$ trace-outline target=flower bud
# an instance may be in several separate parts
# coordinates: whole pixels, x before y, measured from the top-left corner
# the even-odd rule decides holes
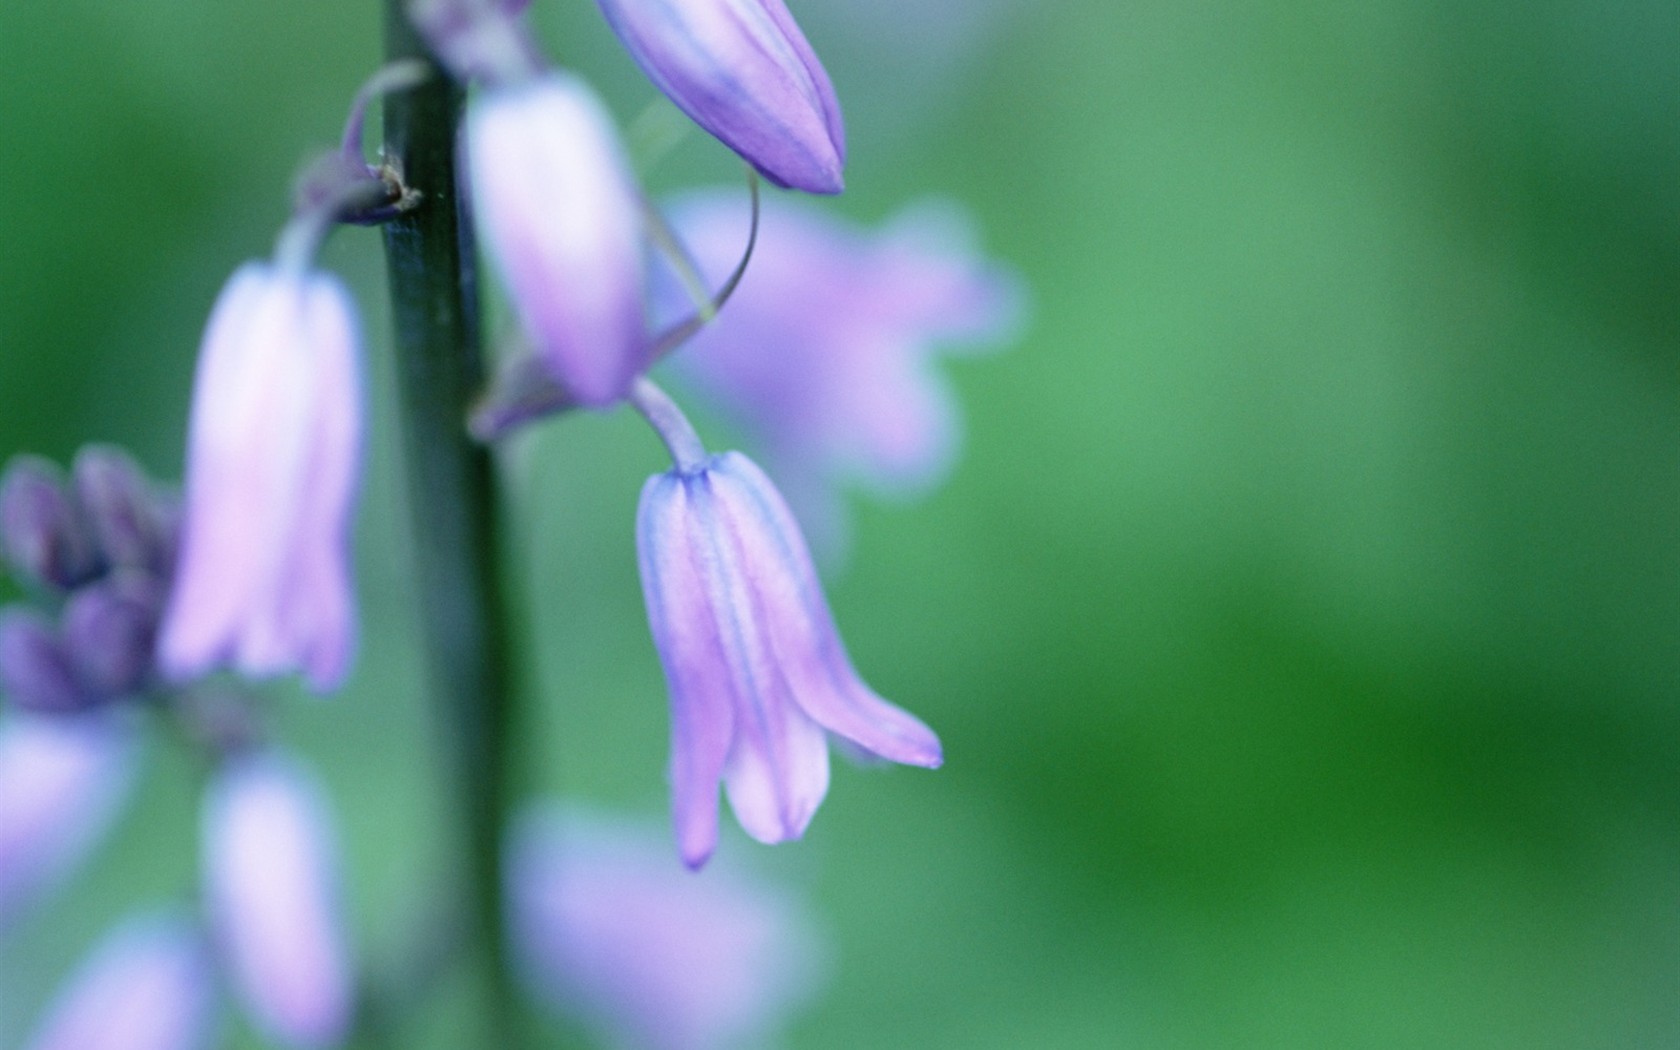
[[[0,539],[13,570],[23,577],[58,590],[68,590],[90,577],[98,569],[92,539],[56,468],[51,462],[32,456],[16,456],[9,463],[0,486]]]
[[[843,123],[836,94],[823,67],[782,0],[597,0],[601,10],[636,62],[664,94],[703,128],[747,160],[776,185],[825,195],[841,192],[846,149]]]
[[[64,987],[34,1037],[25,1045],[28,1050],[201,1050],[209,1044],[213,1020],[214,978],[198,935],[185,920],[170,914],[132,918],[112,931]]]
[[[642,223],[637,192],[610,117],[583,81],[562,73],[548,73],[532,80],[485,90],[468,113],[466,132],[468,173],[484,238],[537,355],[577,404],[600,408],[622,399],[635,378],[649,365],[651,349],[642,306]]]
[[[62,625],[63,645],[83,685],[101,696],[118,696],[138,690],[152,675],[157,627],[163,599],[162,588],[152,577],[133,571],[115,573],[74,593],[65,608]]]
[[[159,571],[168,560],[150,483],[135,461],[120,447],[96,444],[83,447],[77,454],[72,467],[73,488],[85,515],[86,523],[98,549],[107,565]]]
[[[340,918],[337,851],[324,792],[304,767],[272,752],[234,758],[219,774],[206,797],[203,818],[203,877],[211,926],[230,968],[233,985],[254,1021],[273,1040],[289,1047],[315,1048],[339,1045],[351,1022],[353,991]]]
[[[24,710],[46,713],[63,713],[84,709],[94,702],[95,696],[82,686],[59,632],[44,616],[22,605],[12,605],[0,610],[0,687],[11,701]]]

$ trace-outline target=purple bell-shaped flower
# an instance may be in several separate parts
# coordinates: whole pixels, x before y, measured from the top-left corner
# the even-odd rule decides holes
[[[301,669],[314,690],[326,692],[340,684],[348,669],[354,627],[348,552],[350,517],[358,485],[362,420],[358,335],[353,304],[339,280],[298,266],[252,262],[239,269],[224,288],[212,313],[201,347],[191,417],[178,568],[160,632],[159,660],[166,675],[184,680],[226,663],[253,677]]]
[[[740,824],[753,837],[768,844],[800,837],[826,792],[830,776],[826,734],[834,733],[864,751],[889,761],[932,768],[943,761],[939,740],[924,723],[878,696],[856,675],[839,636],[798,526],[769,479],[746,456],[732,452],[691,462],[649,480],[642,493],[638,519],[638,553],[650,624],[669,684],[672,718],[671,784],[680,855],[693,868],[705,863],[717,841],[717,788],[721,779]]]

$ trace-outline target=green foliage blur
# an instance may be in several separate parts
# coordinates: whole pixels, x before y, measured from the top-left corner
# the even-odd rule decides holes
[[[725,838],[805,893],[835,940],[832,987],[789,1036],[797,1048],[1642,1047],[1680,1046],[1680,6],[1670,0],[1182,3],[1177,0],[791,0],[846,103],[852,149],[842,213],[871,222],[930,192],[971,205],[991,251],[1019,266],[1034,289],[1032,325],[1013,350],[952,365],[970,430],[964,462],[948,485],[917,506],[861,505],[850,566],[830,583],[836,614],[864,676],[942,733],[949,761],[940,773],[842,768],[806,842],[772,850]],[[156,474],[177,477],[196,341],[212,297],[235,264],[270,251],[297,164],[336,137],[349,95],[381,59],[377,4],[242,0],[0,2],[0,449],[66,457],[90,438],[127,443]],[[637,488],[662,463],[656,442],[623,413],[564,420],[509,449],[533,718],[525,757],[532,790],[650,814],[664,807],[665,693],[640,606],[631,532]],[[328,703],[276,688],[281,737],[320,763],[342,809],[358,955],[376,967],[398,958],[444,867],[448,818],[414,636],[377,235],[347,229],[325,254],[361,295],[376,429],[358,537],[364,637],[353,686]],[[134,905],[185,897],[196,865],[194,760],[160,735],[127,822],[71,888],[0,946],[0,1047],[11,1047],[97,933]],[[655,98],[588,4],[535,0],[552,51],[592,76],[627,123]],[[657,188],[737,177],[731,157],[696,134],[649,175]],[[448,997],[404,1027],[405,1047],[461,1046]]]

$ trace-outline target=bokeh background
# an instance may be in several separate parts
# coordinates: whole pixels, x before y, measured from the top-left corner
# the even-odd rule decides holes
[[[724,842],[803,892],[834,941],[832,985],[787,1035],[792,1047],[1651,1047],[1680,1045],[1680,8],[1672,0],[1184,3],[1179,0],[794,0],[846,103],[853,152],[840,213],[871,222],[930,192],[969,204],[993,253],[1015,264],[1032,285],[1032,322],[1012,350],[952,365],[970,431],[964,461],[948,485],[917,506],[860,505],[852,556],[830,596],[864,675],[941,731],[949,762],[938,774],[843,769],[806,842],[776,849]],[[233,266],[268,251],[299,159],[336,136],[347,97],[380,59],[376,4],[245,0],[0,3],[0,449],[66,457],[84,439],[123,441],[160,475],[178,475],[191,366],[205,311]],[[666,700],[640,606],[631,535],[636,491],[661,454],[625,413],[550,425],[509,455],[533,697],[532,788],[645,814],[662,811]],[[326,254],[361,293],[379,397],[359,546],[365,637],[353,686],[324,705],[276,688],[282,738],[319,761],[342,809],[359,953],[376,966],[402,950],[395,923],[435,891],[446,816],[413,635],[377,236],[351,229]],[[74,884],[0,943],[0,1046],[14,1046],[50,991],[103,928],[135,904],[182,897],[195,869],[194,763],[160,738],[125,824]],[[654,97],[587,4],[536,0],[548,41],[632,120]],[[657,187],[733,176],[724,151],[695,135],[649,176]],[[410,1020],[404,1046],[461,1046],[448,996]]]

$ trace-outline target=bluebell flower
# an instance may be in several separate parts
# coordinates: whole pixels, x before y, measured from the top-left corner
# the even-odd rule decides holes
[[[782,0],[597,0],[601,10],[634,59],[658,88],[694,121],[748,161],[776,185],[825,195],[842,191],[846,144],[840,106],[828,75]]]
[[[238,270],[223,289],[203,337],[193,395],[177,572],[160,631],[159,658],[164,673],[178,679],[192,678],[222,663],[255,677],[300,669],[317,692],[338,687],[348,670],[354,627],[348,553],[350,517],[358,485],[362,423],[359,339],[353,306],[341,282],[326,274],[300,267],[251,262]]]
[[[609,115],[581,79],[551,71],[526,80],[488,87],[473,103],[466,118],[466,158],[476,217],[492,260],[507,287],[512,304],[537,357],[577,404],[600,407],[622,399],[634,379],[648,366],[652,350],[643,309],[642,218],[638,192]]]
[[[168,913],[131,918],[110,933],[65,985],[32,1038],[25,1045],[26,1050],[203,1050],[210,1045],[214,1019],[214,974],[197,931],[182,918]]]
[[[820,550],[832,549],[844,533],[845,518],[838,491],[853,484],[885,497],[907,497],[926,491],[949,473],[961,443],[960,413],[950,387],[936,366],[941,355],[996,346],[1017,329],[1025,296],[1017,274],[977,251],[970,221],[954,206],[929,203],[910,206],[878,231],[859,228],[796,199],[766,199],[751,266],[723,310],[673,357],[673,369],[686,386],[724,413],[779,483]],[[681,197],[670,210],[671,220],[710,286],[719,286],[740,258],[748,216],[739,191],[716,190]],[[674,281],[665,281],[659,299],[663,318],[685,314],[693,309]]]
[[[680,855],[691,866],[703,865],[717,843],[717,790],[721,779],[737,818],[749,835],[768,844],[801,837],[829,783],[828,732],[865,752],[890,761],[932,768],[943,760],[938,739],[924,723],[875,694],[855,672],[840,639],[798,526],[769,479],[747,457],[731,452],[697,461],[650,479],[642,491],[637,530],[639,561],[651,629],[669,682],[672,723],[671,783],[673,813]]]
[[[822,952],[812,925],[800,903],[782,889],[728,865],[699,879],[670,857],[653,832],[631,821],[567,811],[529,813],[516,824],[508,861],[510,928],[526,981],[541,998],[595,1026],[610,1045],[655,1050],[707,1050],[760,1045],[811,995],[821,977]]]
[[[339,1045],[348,1033],[353,1011],[352,977],[341,920],[337,846],[325,793],[304,766],[278,753],[246,753],[229,758],[208,789],[203,812],[203,882],[210,929],[223,956],[233,987],[255,1023],[270,1039],[287,1047],[321,1048]]]

